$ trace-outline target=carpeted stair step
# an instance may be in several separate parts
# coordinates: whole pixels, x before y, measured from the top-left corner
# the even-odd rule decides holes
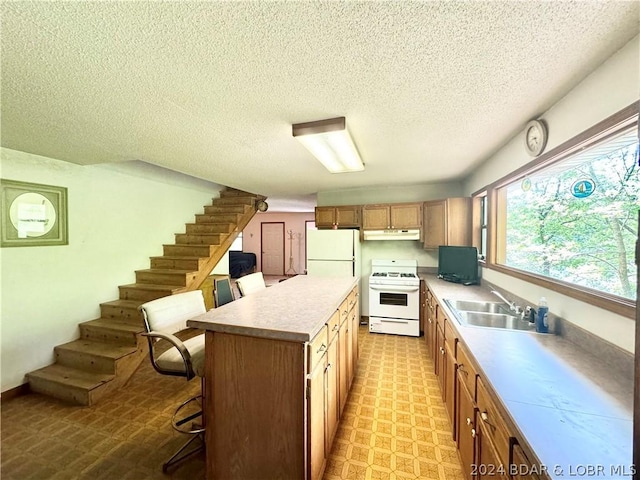
[[[115,375],[96,372],[88,372],[74,368],[57,364],[53,364],[27,374],[31,391],[51,396],[74,404],[87,406],[93,404],[97,399],[96,392],[104,385],[112,381]]]
[[[136,283],[141,284],[176,285],[186,286],[196,278],[197,271],[170,269],[157,269],[153,268],[151,269],[139,270],[135,272],[136,276]]]
[[[197,271],[206,263],[207,258],[203,257],[183,256],[159,256],[155,257],[151,257],[150,261],[151,268],[184,270]]]
[[[226,222],[228,223],[192,223],[186,224],[186,233],[188,234],[219,233],[228,234],[233,232],[237,227],[234,223]]]
[[[196,223],[205,223],[226,222],[236,224],[238,224],[243,215],[244,214],[228,213],[206,213],[204,214],[196,214],[195,217]]]
[[[252,206],[255,202],[258,196],[247,196],[246,194],[244,195],[222,196],[218,198],[214,198],[212,201],[213,206],[228,205],[237,205],[242,204]]]
[[[57,364],[87,371],[111,374],[116,374],[116,362],[125,356],[135,354],[138,347],[129,345],[119,345],[108,342],[103,342],[84,339],[80,339],[57,346],[54,349]]]
[[[203,245],[212,245],[219,246],[226,237],[228,237],[228,234],[219,233],[187,234],[179,233],[181,234],[175,234],[176,244],[182,245],[186,244]]]
[[[85,340],[98,341],[121,345],[136,346],[138,342],[138,336],[144,329],[141,321],[139,325],[115,320],[110,318],[99,318],[97,319],[84,322],[79,325],[81,338]]]
[[[120,299],[125,300],[138,300],[142,303],[184,291],[186,287],[177,285],[165,285],[143,284],[135,283],[133,284],[123,285],[119,286]]]
[[[234,214],[232,215],[238,214],[242,215],[242,214],[246,213],[252,209],[251,205],[242,204],[238,205],[228,204],[223,205],[210,205],[204,206],[204,213],[210,215],[214,214],[219,215]]]
[[[139,300],[123,300],[119,299],[100,304],[101,319],[110,319],[137,326],[142,326],[142,315],[138,308],[143,302]]]
[[[163,245],[163,254],[167,256],[179,256],[202,257],[209,257],[217,250],[218,246],[209,245],[177,244],[173,244],[171,245]]]

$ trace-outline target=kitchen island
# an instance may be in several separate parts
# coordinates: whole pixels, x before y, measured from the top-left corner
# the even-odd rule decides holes
[[[206,330],[205,409],[207,457],[207,479],[313,479],[321,477],[341,406],[350,386],[357,356],[357,325],[359,318],[357,303],[357,278],[296,276],[283,282],[210,311],[189,321],[188,326]],[[327,418],[327,412],[333,412],[333,417]]]

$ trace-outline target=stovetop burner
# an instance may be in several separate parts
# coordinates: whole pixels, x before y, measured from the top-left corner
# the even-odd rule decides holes
[[[419,283],[419,279],[417,275],[417,261],[413,260],[372,260],[372,271],[370,279],[370,283],[380,285],[386,284],[391,285],[414,285]]]

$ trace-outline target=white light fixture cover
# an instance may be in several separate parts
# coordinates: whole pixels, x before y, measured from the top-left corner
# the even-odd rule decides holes
[[[346,117],[335,118],[292,125],[292,134],[332,173],[344,173],[364,170],[364,166],[357,149],[346,127]]]

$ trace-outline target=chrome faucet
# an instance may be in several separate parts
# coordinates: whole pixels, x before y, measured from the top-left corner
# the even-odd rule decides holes
[[[518,308],[515,303],[508,300],[499,292],[495,290],[493,290],[490,292],[494,294],[497,296],[507,304],[508,304],[511,311],[513,311],[517,312]]]

